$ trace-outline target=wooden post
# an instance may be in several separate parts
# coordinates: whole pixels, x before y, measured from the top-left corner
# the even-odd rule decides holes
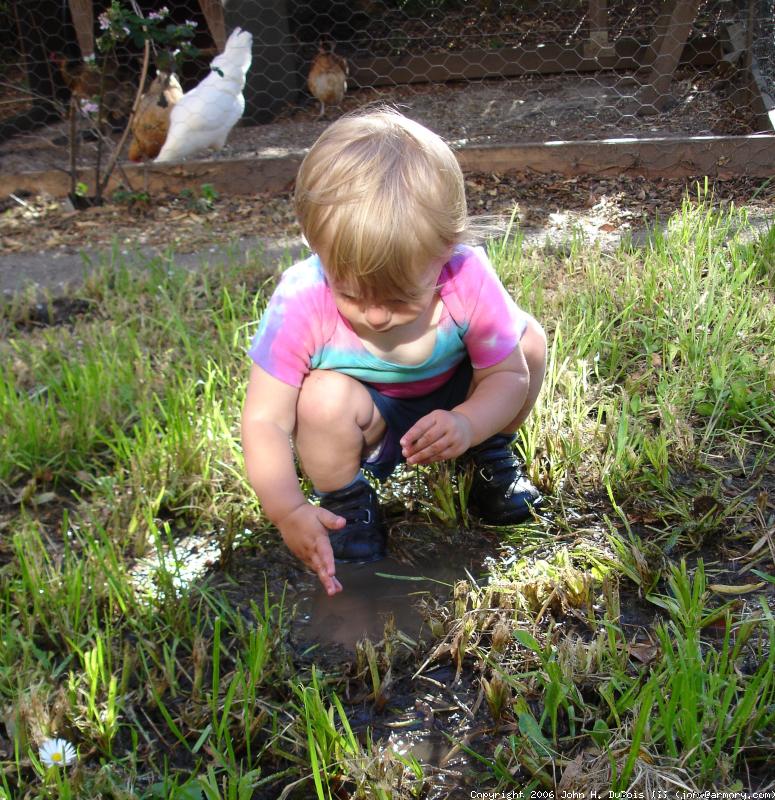
[[[224,51],[226,39],[224,12],[222,0],[199,0],[200,6],[205,17],[210,32],[219,53]]]
[[[659,19],[651,48],[654,55],[646,82],[638,98],[643,107],[644,114],[648,112],[650,106],[655,111],[663,110],[670,101],[669,91],[672,79],[687,41],[693,23],[702,0],[674,0],[669,20],[664,16]]]
[[[608,39],[608,25],[607,0],[588,0],[589,14],[589,37],[584,46],[584,56],[591,58],[605,58],[615,56],[615,49]]]
[[[93,10],[93,5],[92,0],[69,0],[69,4],[72,21],[74,26],[82,57],[85,61],[93,59],[95,51]]]
[[[660,13],[654,25],[652,40],[644,57],[643,67],[650,67],[654,61],[659,47],[661,47],[667,34],[670,29],[671,19],[673,11],[673,6],[665,5]]]

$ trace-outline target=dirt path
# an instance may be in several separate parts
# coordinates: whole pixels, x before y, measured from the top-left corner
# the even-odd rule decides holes
[[[110,203],[78,212],[49,197],[10,197],[0,201],[0,292],[7,298],[25,290],[56,296],[79,284],[86,273],[111,262],[117,253],[127,265],[141,269],[151,259],[173,251],[175,264],[191,269],[228,260],[261,259],[267,268],[277,267],[286,252],[298,255],[302,243],[294,216],[290,192],[273,195],[205,198],[180,195]],[[684,197],[698,198],[696,180],[666,181],[632,177],[607,178],[524,175],[467,174],[466,185],[470,215],[507,220],[513,215],[526,245],[563,247],[574,235],[581,234],[585,240],[609,249],[626,237],[640,243],[648,236],[648,229],[667,220],[680,207]],[[746,207],[753,235],[763,232],[775,219],[775,183],[745,178],[715,182],[709,188],[709,199],[718,206]]]
[[[89,248],[81,251],[70,251],[54,250],[0,255],[0,293],[6,298],[28,291],[40,297],[56,297],[81,284],[85,276],[104,265],[110,264],[113,257],[111,249]],[[240,239],[229,245],[221,245],[186,253],[174,253],[174,263],[179,267],[194,270],[221,262],[261,257],[269,265],[279,262],[288,251],[295,257],[302,251],[302,243],[299,238],[285,239],[271,239],[255,237]],[[164,251],[148,247],[121,253],[123,262],[130,268],[143,269],[156,259],[165,257]]]

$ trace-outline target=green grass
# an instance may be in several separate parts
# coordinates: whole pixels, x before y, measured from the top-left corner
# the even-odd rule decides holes
[[[544,323],[550,338],[547,385],[519,443],[530,474],[550,499],[547,513],[526,526],[501,532],[516,557],[491,564],[488,580],[459,580],[445,605],[428,607],[430,638],[417,645],[389,629],[383,641],[362,644],[351,667],[309,669],[310,658],[289,643],[293,614],[276,584],[243,586],[230,565],[279,546],[244,478],[237,432],[248,362],[243,354],[273,283],[261,261],[191,275],[163,258],[141,273],[127,271],[116,257],[78,292],[84,311],[59,326],[31,327],[21,299],[5,307],[0,322],[0,625],[4,644],[0,656],[0,797],[212,798],[424,797],[445,770],[398,752],[354,722],[365,703],[380,721],[403,725],[395,687],[429,665],[452,664],[466,727],[443,726],[450,754],[465,756],[471,789],[553,788],[578,789],[762,789],[775,737],[775,624],[773,617],[775,455],[775,227],[759,237],[748,235],[743,210],[717,211],[703,189],[643,246],[603,252],[574,236],[565,251],[523,248],[517,236],[491,247],[494,264],[519,301]],[[440,468],[422,471],[429,490],[417,492],[414,516],[440,528],[474,527],[467,515],[467,482]],[[216,535],[225,572],[218,578],[187,578],[184,534]],[[77,768],[47,770],[37,759],[37,745],[48,736],[66,737],[80,750]],[[139,579],[138,559],[158,555]]]

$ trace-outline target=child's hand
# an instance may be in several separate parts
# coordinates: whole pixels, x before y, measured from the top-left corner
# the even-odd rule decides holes
[[[469,449],[472,441],[472,432],[471,423],[465,415],[458,412],[438,409],[423,417],[414,424],[401,439],[402,453],[408,464],[426,464],[457,457]]]
[[[329,597],[343,590],[342,586],[335,576],[335,567],[333,553],[329,540],[328,529],[339,529],[346,524],[346,519],[327,510],[305,502],[279,522],[278,526],[284,541],[293,554],[315,571]]]

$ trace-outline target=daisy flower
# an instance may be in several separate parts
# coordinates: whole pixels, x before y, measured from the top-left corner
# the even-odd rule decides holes
[[[62,767],[67,766],[77,759],[75,747],[65,739],[57,738],[55,739],[47,739],[41,745],[39,751],[39,756],[42,763],[45,767],[57,766]]]

